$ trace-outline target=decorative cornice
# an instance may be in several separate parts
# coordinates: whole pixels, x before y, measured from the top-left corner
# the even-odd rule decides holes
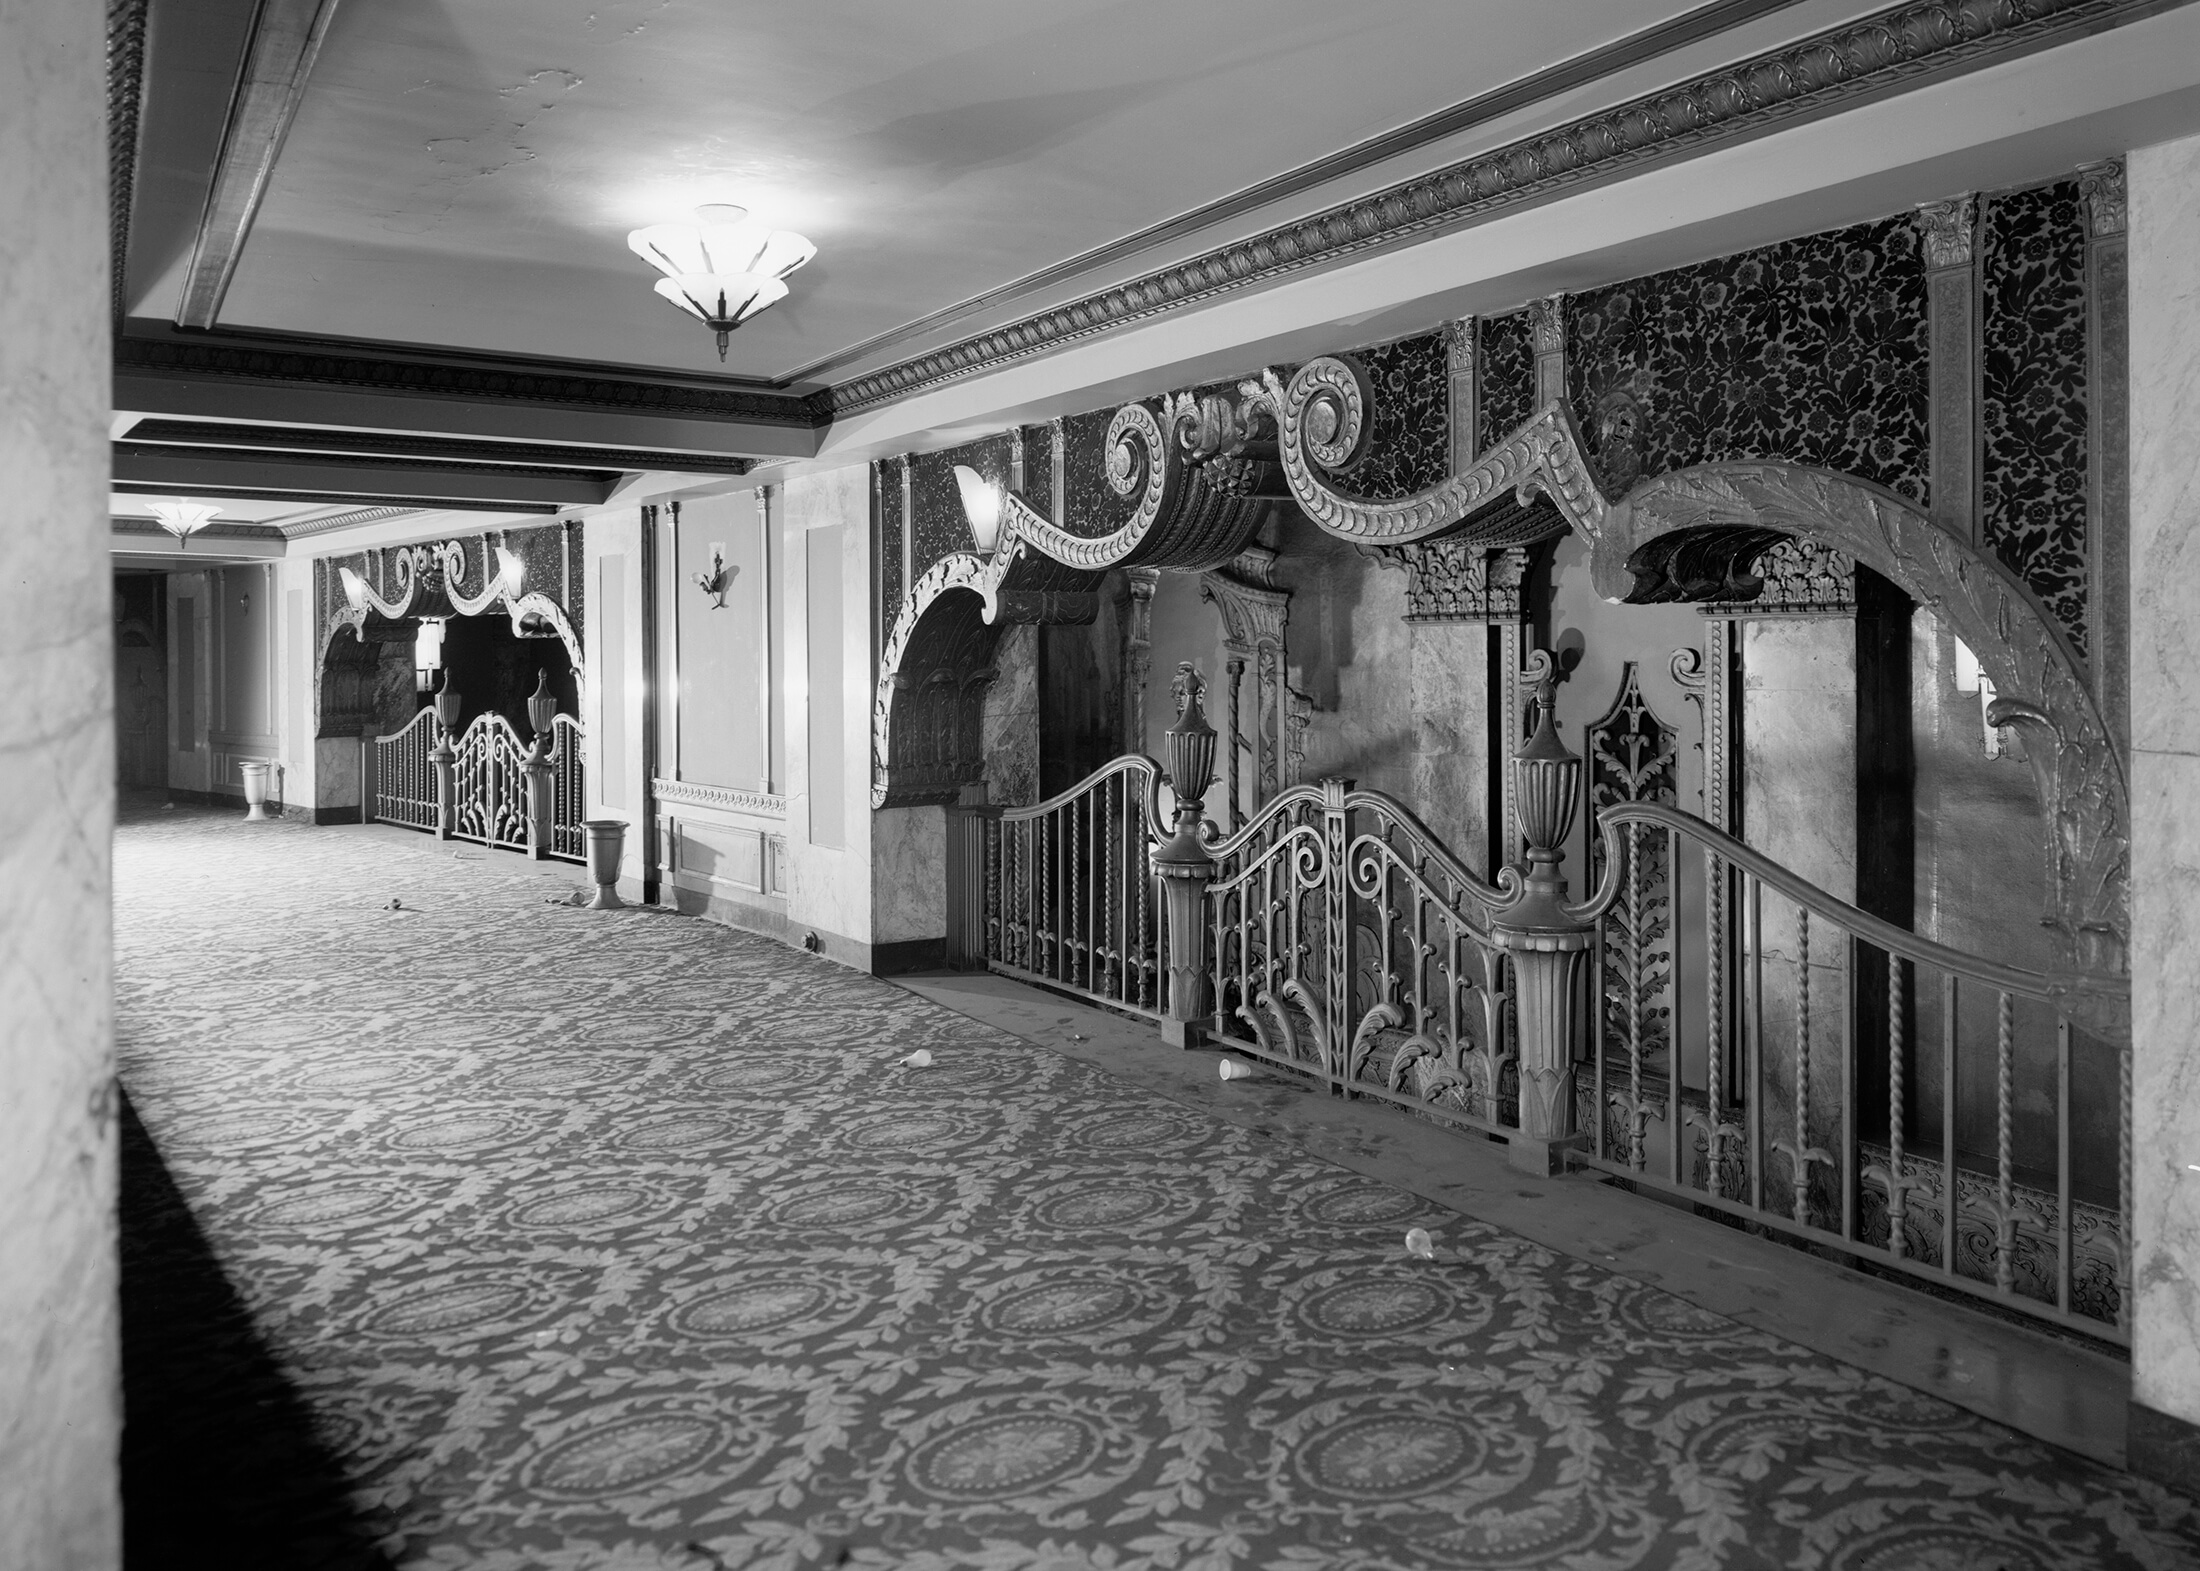
[[[194,532],[190,538],[194,540],[218,539],[280,541],[286,538],[282,530],[275,525],[245,522],[214,522]],[[121,515],[110,515],[111,532],[120,535],[139,535],[172,537],[162,524],[155,519]]]
[[[2078,173],[2080,190],[2085,205],[2089,238],[2094,240],[2122,236],[2127,228],[2127,201],[2124,164],[2121,158],[2080,166]]]
[[[1485,219],[1505,210],[1751,137],[1864,100],[1946,79],[2170,9],[2185,0],[1923,0],[1854,22],[1195,257],[1114,287],[840,384],[830,394],[835,412],[851,413],[1290,273]]]
[[[750,814],[756,816],[784,819],[786,812],[786,799],[781,796],[735,788],[660,778],[652,778],[652,792],[660,802]]]
[[[331,515],[297,522],[284,522],[276,525],[287,539],[308,538],[345,528],[410,516],[423,510],[415,508],[396,506],[377,506],[351,509]]]
[[[1496,550],[1477,544],[1469,537],[1455,534],[1395,547],[1365,547],[1385,566],[1402,567],[1408,574],[1406,621],[1413,622],[1468,622],[1517,621],[1526,614],[1524,590],[1531,566],[1532,548],[1519,546]]]
[[[137,162],[147,0],[107,0],[107,105],[109,167],[111,311],[118,325],[124,316],[128,242],[134,202],[134,182]]]
[[[1974,193],[1963,193],[1946,199],[1917,205],[1917,218],[1927,269],[1933,271],[1971,266],[1974,254],[1977,202]]]
[[[711,417],[734,421],[814,427],[829,421],[829,409],[822,393],[806,397],[763,391],[712,388],[683,381],[642,379],[628,369],[617,375],[599,374],[587,368],[382,353],[367,345],[272,345],[226,340],[122,336],[115,343],[117,371],[351,388],[386,394],[574,406],[637,413]]]

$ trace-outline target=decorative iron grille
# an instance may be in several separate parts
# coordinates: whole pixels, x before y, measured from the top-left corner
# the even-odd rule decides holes
[[[988,968],[1141,1015],[1158,1016],[1163,1009],[1163,911],[1152,859],[1160,817],[1157,794],[1160,767],[1145,755],[1128,755],[1112,762],[1064,793],[1031,807],[996,810],[975,821],[984,840],[982,887],[984,957]]]
[[[477,717],[458,740],[453,768],[456,793],[452,836],[489,845],[525,850],[528,842],[524,764],[525,752],[512,725],[500,714],[489,712]]]
[[[373,819],[433,832],[438,824],[438,786],[431,752],[442,737],[442,727],[432,708],[422,710],[396,733],[376,736],[367,752],[373,777],[362,788]]]
[[[1519,1125],[1505,956],[1490,943],[1489,906],[1498,893],[1468,870],[1403,804],[1384,794],[1329,780],[1286,789],[1241,830],[1212,847],[1218,869],[1206,892],[1214,1036],[1242,1053],[1316,1078],[1352,1094],[1372,1096],[1492,1133]]]

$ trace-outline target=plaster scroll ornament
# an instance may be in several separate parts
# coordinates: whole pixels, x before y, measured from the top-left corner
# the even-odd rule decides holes
[[[1273,368],[1240,386],[1242,393],[1267,405],[1278,426],[1279,459],[1293,499],[1318,527],[1341,538],[1373,545],[1401,545],[1456,530],[1461,543],[1493,548],[1531,544],[1564,533],[1566,523],[1593,538],[1609,504],[1595,479],[1571,412],[1561,400],[1549,403],[1514,432],[1482,454],[1471,466],[1410,497],[1374,502],[1334,490],[1323,477],[1352,463],[1366,443],[1369,392],[1364,375],[1344,358],[1322,357],[1304,364],[1286,383]],[[1529,504],[1543,495],[1555,503],[1564,523]]]

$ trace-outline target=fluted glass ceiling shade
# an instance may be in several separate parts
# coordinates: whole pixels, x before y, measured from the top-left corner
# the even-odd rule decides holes
[[[218,515],[219,508],[214,505],[178,499],[150,500],[146,505],[158,518],[163,528],[176,537],[182,547],[187,549],[189,536],[203,528]]]
[[[665,275],[655,286],[656,292],[715,331],[720,359],[725,360],[730,333],[788,293],[783,279],[815,256],[815,247],[800,234],[770,228],[747,217],[744,208],[716,204],[696,209],[695,225],[662,224],[630,232],[629,247]]]

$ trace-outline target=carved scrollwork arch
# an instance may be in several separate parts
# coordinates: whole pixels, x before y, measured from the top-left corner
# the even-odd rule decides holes
[[[1570,530],[1588,542],[1597,592],[1619,602],[1749,600],[1760,586],[1751,569],[1763,553],[1790,536],[1827,546],[1871,568],[1934,612],[1975,652],[2001,695],[1990,717],[2024,734],[2047,824],[2048,925],[2058,933],[2065,967],[2083,976],[2120,976],[2127,972],[2129,800],[2123,764],[2068,638],[2028,588],[1997,560],[1954,538],[1905,499],[1874,483],[1801,465],[1763,462],[1700,465],[1643,481],[1614,502],[1601,491],[1573,415],[1561,399],[1547,404],[1468,468],[1414,496],[1381,503],[1338,493],[1320,475],[1351,455],[1367,415],[1365,381],[1342,359],[1309,361],[1286,384],[1273,369],[1240,391],[1267,404],[1278,426],[1280,462],[1295,500],[1318,528],[1361,544],[1402,544],[1439,535],[1481,545],[1520,544]],[[1523,535],[1518,516],[1535,495],[1547,496],[1566,526]]]

